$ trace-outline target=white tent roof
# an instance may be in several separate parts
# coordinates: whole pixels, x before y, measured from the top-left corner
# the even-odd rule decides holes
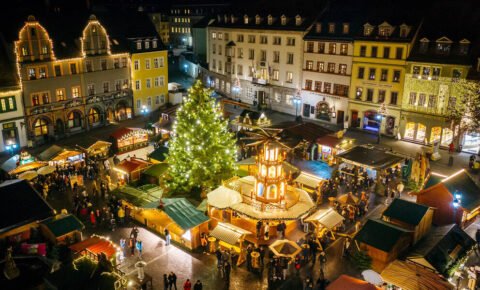
[[[309,174],[304,172],[301,172],[300,174],[294,181],[307,186],[311,188],[317,188],[319,185],[324,179],[318,177],[314,175]]]
[[[344,219],[339,213],[332,208],[328,208],[330,209],[321,209],[317,211],[306,219],[305,221],[310,222],[314,221],[319,223],[323,226],[329,229],[333,228],[343,221]]]
[[[234,190],[228,188],[224,186],[221,186],[207,194],[208,204],[214,207],[221,209],[227,208],[231,206],[242,202],[242,198],[238,192]]]
[[[233,245],[237,244],[239,241],[239,239],[246,235],[251,234],[251,232],[244,230],[243,229],[230,224],[226,224],[221,222],[219,222],[217,226],[210,232],[210,235],[218,239]]]

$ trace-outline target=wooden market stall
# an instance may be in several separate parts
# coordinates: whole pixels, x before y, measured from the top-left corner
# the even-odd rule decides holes
[[[128,184],[128,183],[139,180],[141,176],[141,173],[151,166],[151,163],[141,159],[133,157],[131,157],[123,160],[113,168],[115,172],[117,172],[118,177],[118,181],[120,185]]]
[[[332,282],[325,288],[328,290],[347,290],[345,289],[352,290],[380,290],[382,289],[366,281],[362,280],[346,275],[342,274],[342,275]]]
[[[110,135],[110,140],[112,144],[112,148],[115,153],[123,153],[141,148],[148,147],[149,136],[153,133],[149,130],[138,128],[132,128],[122,127]]]
[[[271,121],[266,116],[264,112],[253,111],[245,109],[229,123],[233,126],[235,131],[246,130],[254,130],[260,127],[267,127],[271,125]]]
[[[343,137],[339,137],[335,135],[328,135],[320,137],[316,139],[316,146],[312,146],[313,149],[317,148],[317,152],[314,152],[312,159],[326,162],[331,166],[336,164],[336,155],[345,152],[353,147],[354,139],[351,139]],[[315,159],[315,154],[317,158]]]
[[[148,155],[148,161],[155,164],[157,163],[161,163],[165,161],[169,151],[169,148],[164,146],[160,146],[157,148],[149,154]]]
[[[73,244],[69,246],[75,258],[85,256],[96,261],[99,259],[99,255],[104,254],[109,261],[114,265],[119,264],[118,257],[122,251],[120,247],[110,240],[104,237],[93,235],[91,237],[80,242]]]
[[[344,217],[340,215],[337,211],[332,208],[326,209],[320,209],[318,210],[310,216],[305,219],[305,222],[310,222],[314,225],[317,238],[321,238],[325,234],[330,234],[333,241],[336,239],[335,233],[336,229],[343,221]]]
[[[76,147],[80,149],[88,158],[105,158],[109,156],[110,150],[112,143],[97,139],[89,136],[85,136],[85,137],[78,141],[77,142]]]
[[[69,214],[65,215],[59,215],[50,218],[44,221],[40,225],[40,229],[42,233],[51,243],[56,244],[66,244],[75,243],[82,240],[82,231],[85,227],[79,219],[73,215]]]
[[[239,254],[239,258],[237,262],[237,266],[241,264],[245,261],[246,254],[243,245],[246,236],[252,234],[252,233],[241,228],[227,223],[218,222],[214,229],[210,231],[210,236],[215,238],[218,242],[218,244],[221,248],[229,250],[233,250]]]
[[[166,198],[145,204],[131,203],[122,199],[122,203],[132,208],[132,218],[143,224],[147,227],[163,236],[165,228],[169,230],[172,241],[173,241],[191,250],[193,250],[201,246],[200,238],[202,233],[208,233],[208,224],[209,218],[200,211],[196,209],[193,205],[184,198]]]
[[[387,284],[404,289],[424,289],[447,290],[455,289],[454,285],[451,284],[441,276],[429,270],[422,266],[405,261],[395,260],[388,265],[381,273],[381,276]]]
[[[320,198],[321,194],[320,189],[325,179],[319,177],[315,175],[302,171],[301,171],[297,178],[294,180],[294,184],[298,187],[312,194],[313,192],[317,192],[317,193]]]
[[[84,160],[84,154],[78,150],[75,150],[62,147],[56,145],[52,145],[38,155],[38,159],[45,162],[48,162],[48,164],[54,166],[58,165],[73,164],[81,164]]]
[[[152,184],[161,185],[163,180],[163,177],[167,172],[169,165],[166,163],[157,163],[159,164],[154,164],[152,165],[142,173],[142,179],[144,183],[148,184]]]
[[[173,131],[173,124],[175,120],[176,116],[176,112],[177,110],[180,106],[180,104],[176,104],[162,111],[161,116],[160,114],[159,120],[152,125],[154,132],[155,135],[161,135],[162,140],[168,140],[170,137],[170,135]]]

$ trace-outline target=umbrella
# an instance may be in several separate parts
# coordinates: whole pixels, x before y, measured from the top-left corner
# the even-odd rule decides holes
[[[365,270],[361,273],[365,281],[366,281],[374,285],[381,286],[379,285],[383,285],[384,282],[383,279],[380,274],[372,270]]]
[[[37,173],[40,175],[47,175],[52,173],[57,169],[53,166],[44,166],[37,170]]]
[[[18,179],[31,180],[37,177],[38,175],[36,171],[27,171],[23,173],[18,176]]]
[[[337,199],[338,202],[342,204],[350,204],[354,205],[358,203],[359,200],[360,199],[351,193],[347,193],[347,194],[340,195]]]
[[[270,250],[275,254],[273,255],[290,258],[294,258],[295,256],[301,252],[301,248],[295,242],[285,239],[281,240],[278,240],[273,243],[269,246]]]

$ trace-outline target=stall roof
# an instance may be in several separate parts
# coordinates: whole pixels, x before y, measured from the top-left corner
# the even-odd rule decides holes
[[[97,236],[92,236],[92,237],[75,244],[74,244],[69,247],[74,253],[78,253],[84,250],[88,250],[93,253],[96,254],[104,253],[107,257],[107,258],[111,258],[117,251],[117,246],[110,241],[104,238]]]
[[[332,282],[325,288],[328,290],[346,290],[344,289],[353,290],[380,290],[381,288],[374,286],[376,285],[371,284],[368,282],[346,275],[342,274],[342,275]]]
[[[58,154],[53,158],[50,160],[55,161],[67,160],[68,158],[76,156],[82,154],[80,151],[73,150],[69,150],[65,149],[63,151]]]
[[[105,141],[89,136],[83,136],[85,137],[81,139],[76,141],[75,145],[80,148],[87,151],[91,150],[105,146],[108,146],[113,145],[109,142]]]
[[[166,163],[158,163],[160,164],[155,164],[151,166],[145,171],[144,170],[143,174],[148,175],[154,177],[161,177],[168,169],[169,165]]]
[[[54,158],[62,152],[65,149],[57,145],[53,145],[51,146],[42,152],[38,155],[38,159],[42,161],[49,161]]]
[[[251,234],[251,232],[244,230],[243,229],[230,224],[226,224],[221,222],[219,222],[215,228],[210,232],[210,235],[216,238],[229,244],[234,245],[238,243],[240,238],[245,235]]]
[[[19,159],[19,155],[14,155],[8,159],[1,165],[1,169],[7,173],[17,168],[17,163]]]
[[[143,207],[154,203],[158,206],[158,200],[163,196],[156,193],[161,193],[161,191],[157,191],[152,193],[149,193],[129,186],[125,186],[115,190],[115,194],[120,198],[133,205],[137,207]]]
[[[379,220],[375,220],[369,219],[358,233],[356,234],[355,239],[361,242],[383,251],[388,252],[393,248],[402,236],[404,234],[408,232],[407,230],[401,228]]]
[[[53,210],[50,206],[30,184],[28,181],[15,179],[17,180],[8,180],[0,184],[0,198],[2,202],[0,202],[0,233],[3,233],[15,228],[28,224],[35,221],[40,221],[52,216],[53,216]]]
[[[474,182],[472,178],[468,173],[468,172],[463,169],[462,170],[445,179],[441,182],[448,190],[451,194],[455,194],[457,192],[461,194],[461,207],[471,211],[472,210],[480,206],[480,187]]]
[[[152,163],[136,158],[132,157],[132,158],[123,160],[117,165],[116,166],[117,168],[122,170],[127,173],[130,173],[134,171],[143,166],[147,166]]]
[[[46,226],[54,235],[56,237],[60,237],[71,232],[76,231],[80,231],[85,228],[82,222],[76,217],[73,215],[69,214],[67,215],[59,215],[55,217],[52,217],[42,222],[42,224]]]
[[[296,182],[307,186],[314,189],[320,186],[320,183],[325,180],[314,175],[312,175],[302,171],[298,177],[294,180]]]
[[[32,162],[31,162],[21,165],[14,169],[9,172],[9,175],[14,175],[22,173],[26,171],[34,170],[47,165],[49,163],[38,161],[34,161]]]
[[[317,138],[316,143],[319,144],[324,145],[329,147],[334,148],[338,145],[345,141],[344,140],[343,138],[338,138],[333,136],[327,135],[328,136],[324,136]]]
[[[112,133],[111,133],[110,137],[112,137],[116,139],[118,139],[127,134],[132,132],[133,130],[132,128],[124,127],[122,127]]]
[[[224,209],[230,207],[234,205],[242,202],[242,198],[240,194],[236,191],[224,186],[220,186],[207,194],[208,203],[212,206],[220,209]]]
[[[343,153],[337,154],[337,157],[342,159],[344,162],[351,163],[358,166],[363,166],[375,169],[385,169],[398,163],[402,162],[404,158],[377,148],[369,146],[357,146]]]
[[[396,260],[391,263],[382,271],[381,275],[384,281],[394,285],[403,289],[425,289],[448,290],[454,289],[454,285],[445,280],[437,274],[421,266],[406,262],[397,260]]]
[[[463,258],[476,244],[472,238],[456,224],[455,224],[445,226],[432,228],[430,232],[408,253],[407,258],[409,260],[420,264],[438,272],[444,275],[447,270],[448,265],[455,260]]]
[[[315,142],[318,138],[334,133],[334,131],[319,125],[312,123],[308,122],[304,123],[292,122],[284,122],[274,127],[282,128],[284,132],[292,137],[300,138],[309,142]]]
[[[163,204],[164,202],[163,210],[175,223],[183,229],[187,230],[194,227],[199,225],[209,220],[210,219],[200,211],[196,209],[193,205],[184,198],[166,198],[162,199]],[[154,203],[144,206],[147,208],[158,208],[159,203]]]
[[[164,162],[168,154],[169,150],[169,148],[164,146],[160,146],[149,154],[148,157],[157,161]]]
[[[397,198],[392,201],[392,202],[388,207],[383,213],[383,215],[391,219],[395,219],[410,225],[414,225],[414,226],[418,225],[428,211],[430,207],[424,205]]]
[[[344,219],[345,218],[332,208],[328,208],[330,209],[320,209],[306,219],[304,220],[308,222],[313,221],[320,223],[323,226],[329,229],[332,229],[341,223]]]

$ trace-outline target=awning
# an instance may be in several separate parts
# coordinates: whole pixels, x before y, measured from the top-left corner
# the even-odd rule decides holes
[[[305,172],[301,172],[299,176],[294,180],[296,182],[308,186],[306,187],[314,188],[314,189],[320,186],[320,183],[325,180],[323,179],[318,177],[307,173]]]
[[[243,229],[230,224],[227,224],[220,222],[209,234],[217,239],[225,242],[232,245],[236,245],[242,237],[246,235],[251,234],[251,232],[244,230]]]
[[[329,229],[331,229],[335,227],[343,221],[345,219],[339,213],[332,208],[328,208],[330,209],[321,209],[316,212],[305,220],[305,221],[310,222],[317,222],[323,226]]]
[[[208,203],[212,206],[221,209],[227,208],[242,202],[242,198],[238,192],[224,186],[219,186],[219,187],[207,194]]]
[[[52,159],[50,160],[53,161],[60,161],[67,160],[68,158],[77,156],[83,154],[79,151],[71,150],[65,150]]]
[[[47,163],[38,161],[34,161],[36,162],[32,162],[22,165],[18,166],[17,168],[9,172],[9,175],[14,175],[19,174],[26,171],[38,169],[39,168],[47,165]]]
[[[382,271],[381,275],[384,281],[390,284],[392,284],[403,289],[411,290],[418,289],[426,289],[447,290],[454,289],[454,286],[449,283],[439,275],[420,266],[410,263],[396,260],[391,263]]]

